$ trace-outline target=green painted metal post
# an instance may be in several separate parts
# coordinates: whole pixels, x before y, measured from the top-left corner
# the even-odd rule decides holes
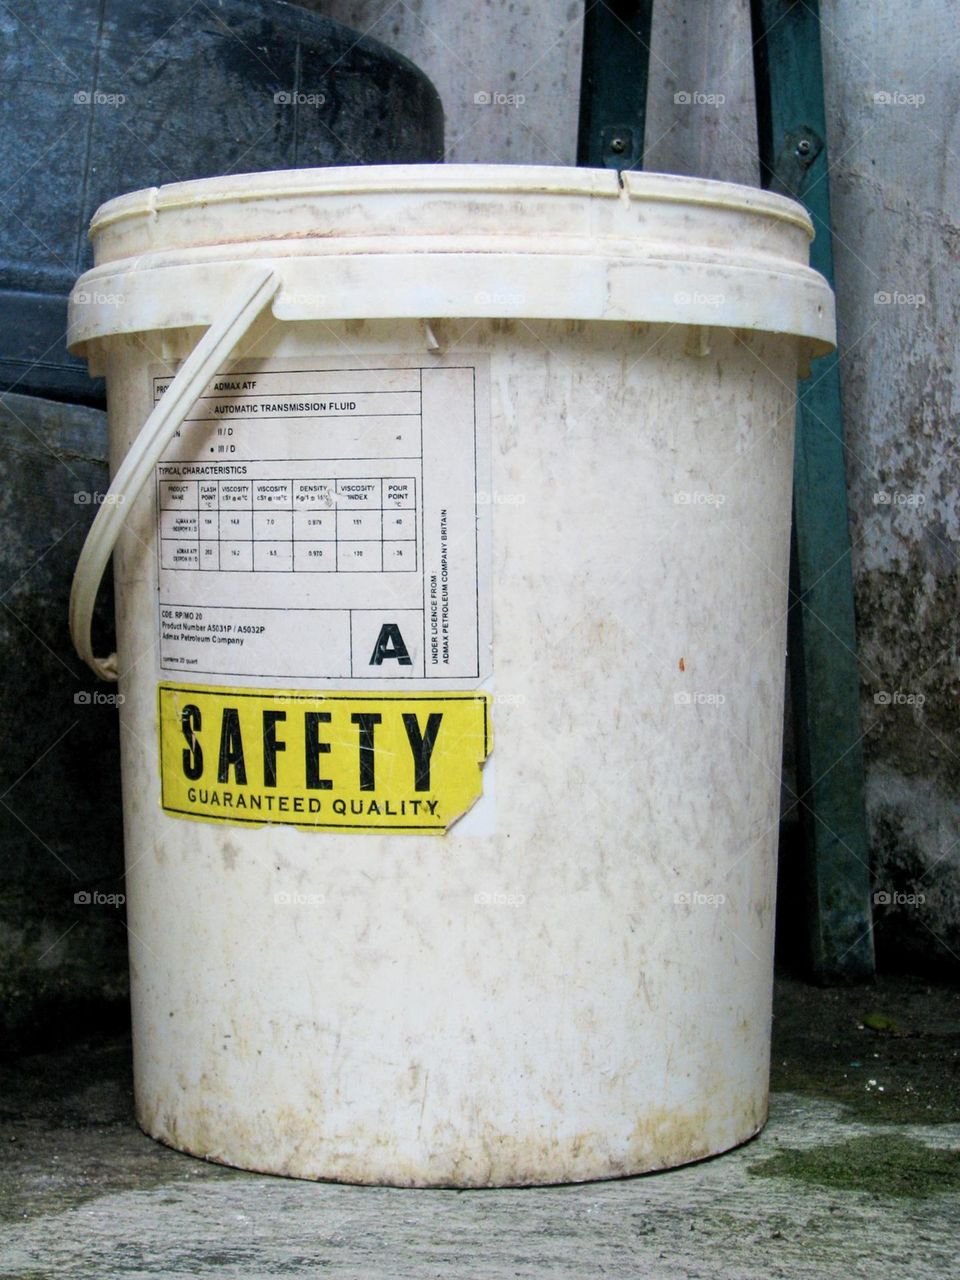
[[[838,358],[835,354],[815,360],[810,376],[800,384],[797,423],[789,644],[800,804],[808,890],[807,917],[811,970],[820,981],[841,983],[869,979],[874,971],[868,844],[864,806],[862,738]],[[802,201],[816,228],[811,262],[832,284],[834,278],[818,0],[751,0],[761,158],[764,184]]]
[[[642,168],[649,60],[652,0],[587,0],[584,23],[581,94],[577,162],[579,166],[625,170]]]

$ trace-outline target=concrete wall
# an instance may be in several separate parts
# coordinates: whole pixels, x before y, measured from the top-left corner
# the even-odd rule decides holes
[[[881,892],[925,895],[924,904],[878,905],[876,940],[882,961],[895,943],[904,961],[913,957],[960,964],[960,759],[957,650],[958,590],[957,339],[960,296],[956,267],[960,249],[960,79],[955,5],[936,0],[897,4],[824,0],[826,94],[831,112],[832,185],[846,432],[868,775],[868,801],[877,887]]]
[[[312,0],[307,6],[376,38],[410,58],[430,76],[440,93],[446,116],[446,161],[452,163],[524,163],[569,165],[575,163],[583,9],[582,0],[485,0],[477,5],[439,0]]]
[[[960,721],[957,662],[957,486],[956,407],[957,259],[960,254],[960,91],[954,6],[944,1],[821,0],[853,547],[859,629],[869,813],[876,889],[894,900],[876,905],[876,941],[881,963],[960,965]],[[331,0],[317,4],[325,13],[383,39],[418,62],[438,85],[447,113],[447,161],[571,164],[575,158],[583,4],[557,0],[450,6],[448,0]],[[758,181],[748,0],[697,0],[687,5],[654,5],[647,136],[647,168],[753,183]],[[475,92],[516,95],[501,105],[476,105]],[[699,105],[676,100],[696,91],[714,100]],[[896,902],[896,895],[924,895],[923,903]]]
[[[573,165],[576,158],[584,0],[490,0],[475,6],[451,5],[448,0],[305,0],[308,6],[387,43],[417,63],[430,76],[440,92],[446,115],[446,160],[450,163],[519,163]],[[700,0],[690,6],[655,5],[651,45],[647,168],[753,183],[758,181],[754,98],[749,36],[749,0]],[[724,101],[709,106],[676,102],[674,96],[701,88]],[[484,93],[493,100],[477,102]]]

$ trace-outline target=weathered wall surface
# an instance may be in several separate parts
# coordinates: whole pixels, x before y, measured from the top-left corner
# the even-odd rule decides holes
[[[958,579],[957,352],[960,237],[960,81],[955,7],[937,0],[896,5],[827,0],[823,5],[826,88],[832,119],[830,142],[844,404],[868,775],[868,803],[877,889],[895,900],[877,904],[876,942],[881,961],[960,963],[960,734],[960,682],[957,665]],[[924,896],[924,903],[896,902],[895,894]]]
[[[446,160],[450,163],[517,163],[573,165],[576,160],[584,6],[581,0],[491,0],[477,6],[451,5],[448,0],[411,0],[397,5],[378,0],[303,0],[306,5],[383,41],[420,65],[440,91],[446,117]],[[700,0],[693,6],[654,5],[647,134],[647,168],[752,183],[758,182],[755,113],[749,33],[749,0]],[[697,91],[707,93],[710,102],[684,101]]]
[[[439,0],[405,0],[395,5],[381,0],[308,0],[308,6],[386,43],[415,62],[430,77],[440,93],[446,117],[446,160],[450,163],[513,163],[569,165],[575,163],[583,12],[582,0],[485,0],[477,5]]]

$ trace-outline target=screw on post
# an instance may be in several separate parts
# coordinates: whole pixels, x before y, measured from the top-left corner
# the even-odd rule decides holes
[[[601,131],[599,161],[603,167],[619,169],[633,167],[639,162],[642,149],[639,144],[640,140],[637,134],[630,126],[614,123],[603,127]]]
[[[809,171],[823,150],[824,144],[819,134],[806,124],[784,134],[781,148],[777,155],[776,162],[767,184],[770,190],[796,199],[800,198]]]

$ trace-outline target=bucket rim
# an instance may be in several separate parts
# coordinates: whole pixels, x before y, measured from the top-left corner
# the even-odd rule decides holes
[[[68,342],[73,353],[84,354],[88,343],[113,335],[211,324],[239,275],[256,263],[269,263],[281,282],[271,308],[277,321],[489,317],[677,323],[781,333],[811,340],[813,354],[821,354],[835,342],[834,303],[828,283],[808,265],[813,224],[802,206],[783,196],[754,188],[694,177],[553,166],[473,165],[387,165],[278,171],[203,179],[130,193],[103,205],[92,223],[96,264],[74,286],[68,314]]]
[[[132,219],[154,219],[162,213],[204,209],[218,205],[252,203],[263,200],[342,196],[470,195],[552,197],[575,196],[682,205],[771,217],[802,229],[812,241],[815,227],[803,206],[788,197],[756,187],[691,176],[640,171],[551,166],[495,164],[416,164],[330,167],[266,171],[208,177],[142,189],[112,198],[95,210],[88,233],[92,241],[115,224]]]

